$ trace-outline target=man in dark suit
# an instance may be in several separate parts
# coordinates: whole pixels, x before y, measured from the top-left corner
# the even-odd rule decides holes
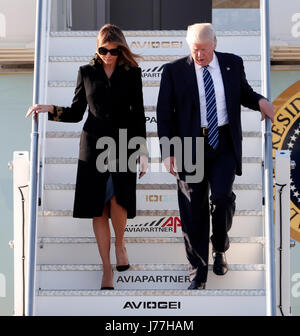
[[[164,137],[171,139],[176,136],[183,142],[186,137],[192,137],[192,156],[195,160],[196,138],[204,137],[204,175],[203,180],[196,183],[189,183],[187,178],[188,174],[184,169],[177,174],[176,167],[176,154],[172,148],[169,153],[164,153],[162,145],[162,157],[167,170],[178,178],[178,199],[186,252],[189,265],[190,284],[189,289],[204,289],[207,280],[209,243],[210,209],[212,218],[212,233],[211,240],[213,248],[213,257],[214,261],[213,270],[216,275],[224,275],[228,269],[225,252],[229,247],[228,231],[230,230],[235,209],[235,195],[232,191],[235,175],[242,175],[242,148],[241,105],[254,110],[260,110],[262,114],[262,121],[266,115],[273,121],[274,117],[273,106],[261,95],[253,91],[247,82],[242,59],[234,54],[216,52],[216,37],[212,24],[193,24],[188,27],[186,38],[191,51],[191,55],[177,60],[164,66],[161,81],[157,107],[158,135],[160,139]],[[186,188],[182,188],[182,183],[186,183]],[[210,186],[210,205],[208,197]],[[180,156],[184,156],[184,152],[180,152]]]

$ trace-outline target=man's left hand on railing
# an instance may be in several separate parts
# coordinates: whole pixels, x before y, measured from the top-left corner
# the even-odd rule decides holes
[[[259,101],[259,105],[261,113],[261,120],[263,121],[265,118],[265,116],[269,117],[272,123],[273,121],[274,123],[274,115],[275,117],[274,109],[273,105],[266,99],[265,98],[261,98]]]

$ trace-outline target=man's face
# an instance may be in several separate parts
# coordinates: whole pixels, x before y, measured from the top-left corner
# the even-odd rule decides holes
[[[213,57],[214,51],[216,48],[216,43],[213,41],[206,41],[208,42],[198,43],[192,43],[190,46],[191,54],[194,61],[198,64],[202,66],[206,66],[207,65],[212,61]]]

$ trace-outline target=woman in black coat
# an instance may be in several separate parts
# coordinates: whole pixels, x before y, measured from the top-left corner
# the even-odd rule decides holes
[[[83,127],[81,135],[74,204],[73,217],[80,218],[93,218],[93,227],[103,265],[103,272],[101,289],[113,289],[113,273],[110,258],[110,244],[111,240],[109,222],[110,216],[115,233],[115,247],[117,270],[122,272],[130,267],[124,241],[126,219],[135,217],[136,211],[136,161],[140,161],[140,178],[144,175],[147,169],[146,131],[142,89],[141,71],[135,59],[137,56],[131,53],[121,30],[116,25],[107,24],[100,29],[97,39],[97,52],[90,63],[79,68],[76,88],[71,107],[65,107],[50,105],[36,105],[29,108],[26,117],[48,111],[48,120],[60,122],[76,122],[81,121],[88,104],[88,116]],[[130,140],[138,136],[139,150],[126,148]],[[131,166],[127,165],[129,158],[133,158]],[[126,162],[126,169],[124,169],[124,157]]]

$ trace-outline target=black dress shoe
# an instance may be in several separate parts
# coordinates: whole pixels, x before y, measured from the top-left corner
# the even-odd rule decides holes
[[[218,252],[214,251],[213,254],[214,261],[213,268],[213,272],[217,275],[224,275],[227,273],[228,269],[228,265],[226,259],[225,252]]]
[[[188,286],[188,290],[204,290],[206,285],[206,283],[204,282],[200,282],[196,280],[192,280],[192,281],[189,287]]]

